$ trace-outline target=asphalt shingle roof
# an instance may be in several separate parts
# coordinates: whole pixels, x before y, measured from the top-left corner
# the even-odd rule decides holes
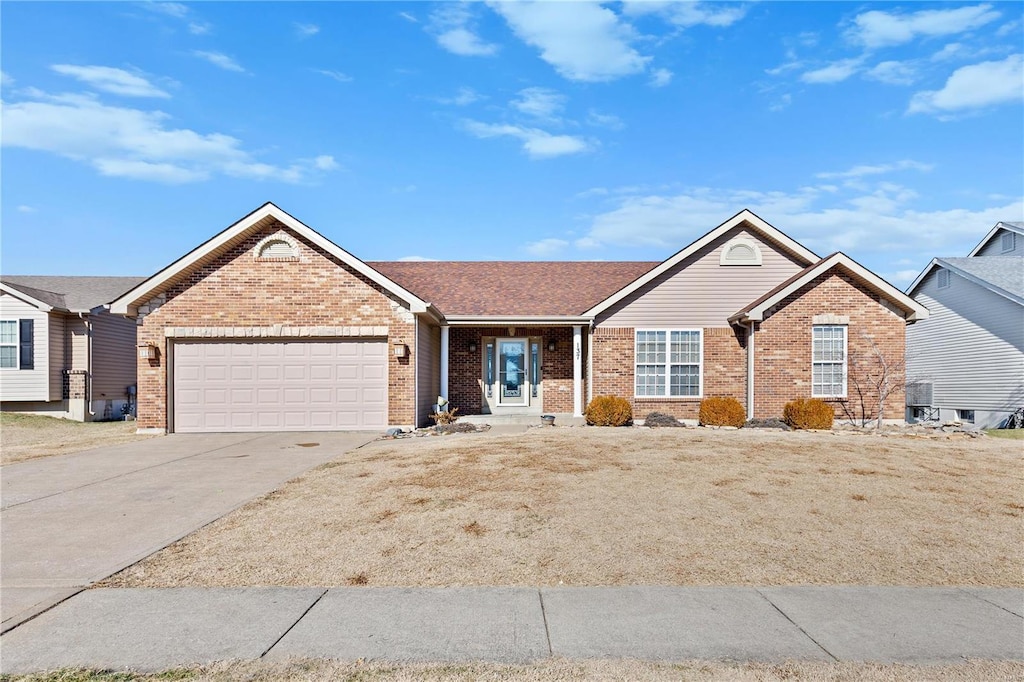
[[[86,312],[98,306],[109,303],[147,278],[143,277],[70,276],[2,275],[0,281],[36,299],[54,307],[74,312]]]
[[[540,316],[568,316],[581,314],[658,265],[654,262],[519,262],[497,261],[470,262],[427,261],[423,262],[373,262],[367,263],[396,283],[432,304],[446,315]]]
[[[977,256],[971,257],[939,258],[938,262],[950,265],[1016,296],[1024,298],[1024,257],[1004,256]]]

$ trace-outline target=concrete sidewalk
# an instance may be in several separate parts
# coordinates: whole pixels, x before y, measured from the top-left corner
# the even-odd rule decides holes
[[[293,657],[443,662],[482,661],[524,663],[552,656],[570,658],[633,658],[651,660],[721,659],[745,661],[862,661],[926,664],[959,662],[965,659],[1024,660],[1024,590],[971,588],[833,587],[720,587],[468,588],[241,588],[89,589],[2,636],[2,672],[14,674],[67,666],[150,671],[222,660]]]
[[[315,466],[335,458],[377,437],[375,433],[331,433],[170,435],[166,437],[7,465],[1,471],[3,508],[0,512],[0,605],[1,631],[7,631],[96,581],[101,580]]]

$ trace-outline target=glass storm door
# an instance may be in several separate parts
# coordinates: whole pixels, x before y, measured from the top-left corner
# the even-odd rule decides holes
[[[498,340],[498,387],[499,405],[529,405],[529,385],[527,339]]]

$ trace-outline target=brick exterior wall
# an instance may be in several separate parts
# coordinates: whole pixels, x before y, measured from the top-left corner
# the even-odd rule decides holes
[[[454,407],[458,407],[461,414],[481,414],[484,405],[483,388],[484,375],[482,370],[486,349],[482,340],[486,337],[539,337],[541,341],[541,399],[543,412],[571,413],[573,409],[573,362],[572,353],[573,331],[571,327],[517,327],[511,335],[508,327],[451,327],[449,334],[449,402]],[[586,395],[586,327],[582,339],[583,351],[582,366],[584,403]],[[556,341],[556,351],[546,350],[550,340]],[[476,351],[468,351],[471,343],[476,345]]]
[[[876,347],[893,365],[902,366],[905,355],[905,320],[880,302],[877,296],[844,272],[833,270],[820,276],[782,301],[755,329],[755,390],[754,409],[756,418],[780,417],[785,403],[797,397],[811,398],[811,339],[815,316],[848,317],[848,400],[830,400],[839,419],[845,418],[850,411],[860,414],[859,400],[855,400],[855,384],[862,383],[873,363],[872,358]],[[896,379],[897,388],[886,400],[884,419],[904,419],[904,381],[901,373]],[[874,404],[878,395],[868,390],[866,404]],[[869,418],[876,415],[869,409]]]
[[[406,358],[397,358],[389,352],[388,392],[390,424],[407,425],[415,422],[415,317],[377,285],[278,223],[252,233],[227,252],[188,275],[149,305],[140,307],[139,344],[154,344],[160,351],[156,359],[138,362],[138,426],[144,428],[168,428],[167,369],[169,342],[165,337],[165,327],[266,327],[278,324],[289,327],[320,326],[366,326],[387,327],[389,343],[402,341],[410,347]],[[255,260],[254,248],[263,238],[282,230],[296,242],[300,257],[286,260]]]
[[[594,395],[614,395],[627,398],[632,405],[635,419],[640,420],[655,411],[665,413],[681,419],[697,419],[701,398],[664,398],[638,397],[634,395],[635,332],[634,328],[598,328],[594,331]],[[703,328],[703,393],[705,397],[733,397],[745,405],[746,399],[746,339],[743,329],[725,328]]]

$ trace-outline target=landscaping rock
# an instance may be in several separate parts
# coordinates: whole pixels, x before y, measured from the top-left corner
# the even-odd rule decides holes
[[[644,419],[644,425],[648,427],[682,427],[685,425],[673,416],[658,412],[652,412]]]

